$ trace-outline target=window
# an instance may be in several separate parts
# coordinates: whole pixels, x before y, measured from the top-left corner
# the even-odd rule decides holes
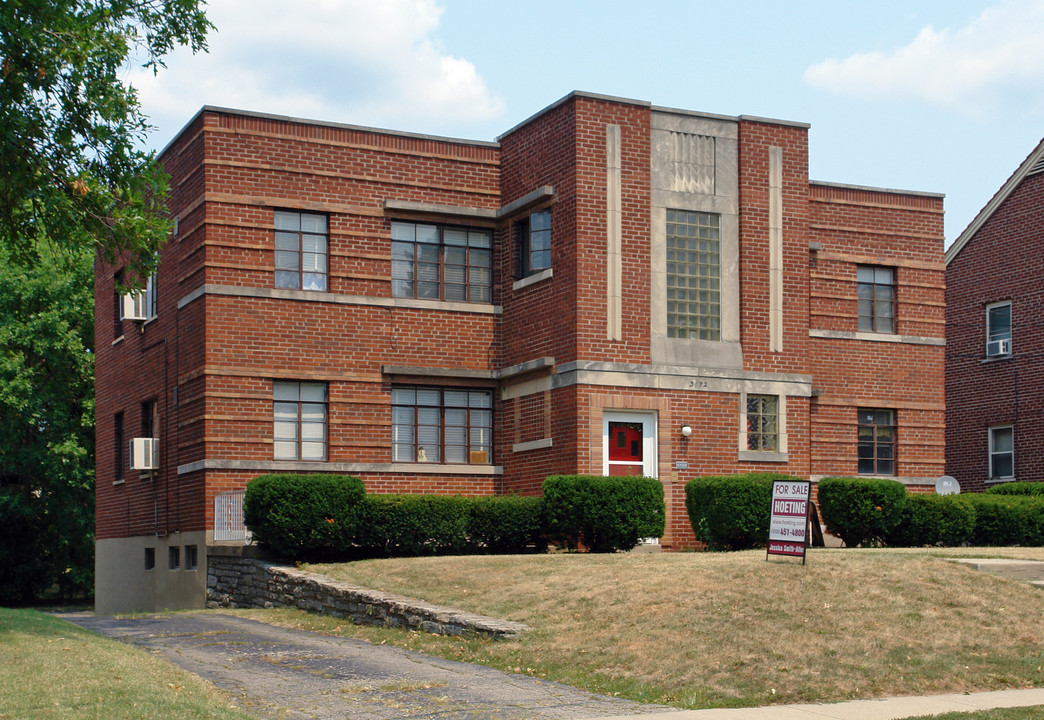
[[[869,266],[857,266],[858,330],[864,332],[895,333],[895,289],[894,282],[895,274],[892,268]]]
[[[989,470],[991,479],[1014,479],[1013,440],[1013,426],[1009,425],[989,428]]]
[[[392,239],[392,296],[468,302],[491,302],[491,272],[492,260],[490,231],[394,221],[391,225]]]
[[[1011,355],[1012,328],[1011,321],[1011,306],[1009,302],[991,304],[986,307],[986,356],[991,357]]]
[[[149,547],[144,549],[144,570],[154,570],[156,563],[155,552],[155,548]]]
[[[171,570],[176,570],[180,568],[180,548],[176,546],[168,547],[168,568]]]
[[[156,399],[151,399],[141,403],[141,437],[159,438],[159,427],[158,404]]]
[[[193,571],[198,569],[198,546],[194,545],[187,545],[185,548],[185,570]]]
[[[124,434],[124,417],[122,412],[115,414],[113,420],[113,433],[114,443],[113,448],[114,462],[113,475],[114,483],[119,483],[124,482],[125,477],[124,472],[125,463],[124,448],[125,441]]]
[[[667,327],[668,337],[696,339],[716,341],[720,340],[721,311],[720,216],[716,214],[667,209],[666,234],[667,272]]]
[[[158,316],[157,280],[157,276],[154,274],[148,278],[144,292],[144,305],[147,317],[152,318]]]
[[[547,210],[533,213],[516,224],[516,230],[520,255],[519,271],[522,278],[541,271],[551,268],[551,212]]]
[[[895,416],[893,410],[881,409],[858,409],[858,445],[857,450],[859,474],[884,475],[895,475],[895,455],[896,437]]]
[[[123,334],[123,309],[122,305],[123,301],[123,296],[120,292],[120,286],[123,280],[123,273],[122,270],[114,274],[113,280],[114,286],[114,303],[113,328],[114,338],[120,338]]]
[[[277,288],[300,289],[315,291],[327,291],[327,217],[319,214],[275,211],[275,283]]]
[[[322,383],[273,382],[274,411],[274,458],[278,460],[299,460],[320,461],[326,459],[327,387]]]
[[[492,460],[492,393],[486,390],[449,389],[418,387],[401,387],[392,389],[393,460],[400,462],[433,462],[489,464]]]
[[[747,449],[752,451],[771,452],[777,452],[779,447],[779,404],[777,396],[769,395],[759,395],[749,394],[746,400]]]

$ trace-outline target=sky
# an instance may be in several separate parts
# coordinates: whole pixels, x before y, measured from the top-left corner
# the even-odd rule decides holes
[[[155,129],[148,144],[158,150],[165,146],[204,104],[342,123],[489,141],[574,90],[642,100],[660,106],[732,116],[749,115],[808,123],[811,180],[946,194],[945,244],[950,245],[1044,136],[1044,0],[768,0],[524,0],[210,0],[206,11],[214,26],[207,55],[177,50],[158,74],[132,67],[126,73]]]

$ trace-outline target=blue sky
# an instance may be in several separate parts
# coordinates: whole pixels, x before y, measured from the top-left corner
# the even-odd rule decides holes
[[[727,115],[755,115],[810,123],[810,177],[815,180],[946,193],[946,244],[952,242],[1044,135],[1044,0],[800,1],[631,2],[572,0],[511,2],[466,0],[210,0],[207,13],[217,26],[207,56],[176,52],[158,77],[135,69],[127,73],[155,127],[151,145],[162,148],[203,104],[488,141],[574,89],[649,101],[655,105]]]

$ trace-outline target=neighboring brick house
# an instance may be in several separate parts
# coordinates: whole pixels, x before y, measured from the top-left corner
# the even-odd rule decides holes
[[[664,482],[668,517],[662,545],[672,550],[695,545],[684,504],[684,482],[702,474],[776,470],[815,480],[826,475],[880,474],[925,489],[943,472],[944,267],[942,195],[809,182],[807,124],[704,114],[578,92],[565,97],[504,134],[496,143],[449,139],[205,107],[161,154],[172,180],[176,232],[162,251],[158,274],[134,312],[148,320],[126,320],[113,287],[120,268],[97,266],[97,611],[202,605],[207,549],[229,542],[229,519],[248,480],[273,470],[359,474],[370,492],[537,493],[549,473],[646,474]],[[157,470],[131,471],[130,454],[141,465],[156,452]],[[153,448],[131,448],[133,438],[157,438]]]
[[[947,473],[956,478],[964,490],[980,491],[1000,481],[1044,481],[1044,335],[1044,143],[1043,139],[946,252],[946,308],[948,341],[946,367],[947,421]]]

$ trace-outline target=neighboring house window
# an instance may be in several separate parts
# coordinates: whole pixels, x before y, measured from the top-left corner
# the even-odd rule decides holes
[[[125,442],[124,431],[124,414],[121,412],[115,414],[113,423],[114,435],[114,443],[113,447],[114,455],[114,471],[113,475],[115,483],[123,483],[125,478],[124,469],[125,465],[124,446]]]
[[[392,293],[394,297],[422,298],[438,300],[491,303],[492,272],[491,231],[392,221]]]
[[[997,479],[1014,479],[1013,440],[1013,425],[989,427],[989,462],[990,478]]]
[[[122,282],[123,274],[122,270],[114,274],[113,278],[114,290],[114,303],[113,326],[114,338],[118,338],[123,335],[123,329],[122,325],[123,317],[123,296],[120,292],[120,286]]]
[[[668,337],[720,341],[721,304],[720,216],[716,214],[667,209],[666,223],[667,283],[667,325]]]
[[[777,396],[747,394],[746,402],[747,449],[753,451],[777,452],[779,448],[779,400]]]
[[[1012,351],[1011,303],[1009,302],[991,304],[986,307],[986,355],[990,357],[1010,355]]]
[[[141,403],[141,437],[145,437],[159,439],[159,426],[158,403],[154,398]]]
[[[147,279],[145,290],[145,304],[146,314],[149,319],[158,316],[157,278],[154,273]]]
[[[318,214],[283,211],[275,211],[275,288],[327,291],[327,216]]]
[[[862,409],[858,409],[858,442],[857,453],[859,474],[884,475],[895,475],[896,428],[894,411],[886,409]]]
[[[296,460],[319,461],[326,459],[327,395],[327,386],[323,383],[283,382],[273,382],[274,458],[278,460]]]
[[[551,212],[547,210],[533,213],[517,223],[516,228],[519,246],[520,258],[520,275],[524,277],[551,268]]]
[[[469,463],[488,464],[492,462],[492,393],[488,390],[446,389],[423,387],[398,387],[392,389],[393,460],[398,462]]]
[[[866,332],[895,333],[895,272],[893,268],[870,266],[857,266],[858,331]]]

